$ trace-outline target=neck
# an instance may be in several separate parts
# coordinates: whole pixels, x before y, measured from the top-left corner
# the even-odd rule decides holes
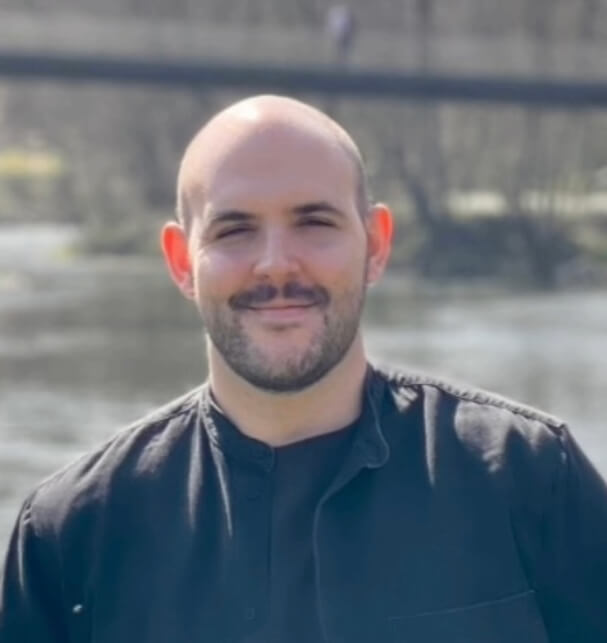
[[[353,422],[361,412],[365,374],[367,366],[362,340],[359,334],[340,363],[320,380],[304,390],[293,393],[273,393],[255,387],[236,374],[209,343],[208,356],[210,386],[216,400],[228,418],[245,434],[273,446],[279,446],[340,429]]]

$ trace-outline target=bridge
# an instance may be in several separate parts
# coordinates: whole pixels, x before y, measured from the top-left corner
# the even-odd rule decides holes
[[[242,87],[257,91],[305,91],[364,97],[528,104],[551,108],[607,107],[607,47],[596,43],[559,42],[538,52],[537,43],[507,34],[497,38],[436,37],[422,42],[416,33],[362,32],[348,64],[338,64],[324,33],[310,29],[250,28],[168,20],[152,21],[132,18],[119,20],[53,12],[40,19],[36,14],[0,11],[0,76],[14,80],[51,79],[70,82],[142,83],[178,87]]]

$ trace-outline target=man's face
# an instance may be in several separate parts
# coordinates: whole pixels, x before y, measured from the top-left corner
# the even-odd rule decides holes
[[[357,178],[351,161],[340,147],[314,136],[280,130],[259,133],[233,146],[205,168],[203,205],[194,216],[189,242],[194,282],[194,296],[208,334],[209,350],[216,350],[233,371],[258,388],[278,392],[296,392],[318,381],[346,355],[358,332],[367,282],[367,234],[356,203]]]

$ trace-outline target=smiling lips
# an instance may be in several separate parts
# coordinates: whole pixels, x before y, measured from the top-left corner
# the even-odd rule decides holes
[[[270,322],[293,322],[298,320],[306,314],[309,309],[316,307],[316,303],[305,303],[297,304],[290,302],[285,302],[281,304],[274,304],[270,306],[260,306],[248,307],[248,311],[253,312],[263,320]]]

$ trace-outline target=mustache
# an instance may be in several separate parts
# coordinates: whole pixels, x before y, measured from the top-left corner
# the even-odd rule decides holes
[[[238,293],[229,298],[228,303],[232,309],[240,309],[249,308],[256,305],[266,304],[279,297],[285,300],[300,304],[315,304],[323,306],[327,305],[330,300],[330,296],[327,290],[320,286],[305,287],[295,282],[287,282],[281,289],[269,284],[262,284],[253,289]]]

